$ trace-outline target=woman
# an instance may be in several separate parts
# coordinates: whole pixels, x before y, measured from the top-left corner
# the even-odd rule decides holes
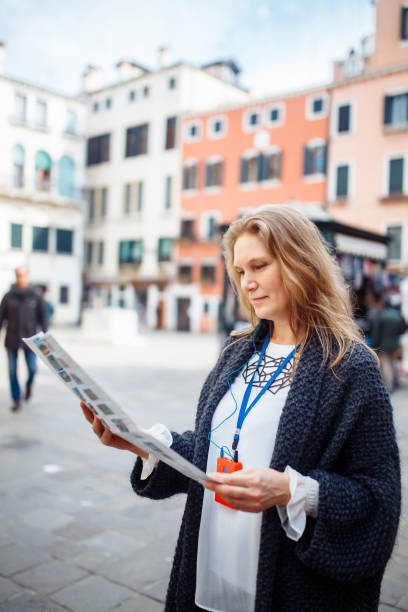
[[[103,443],[139,454],[131,478],[133,489],[140,495],[158,499],[186,491],[187,499],[167,595],[166,611],[203,609],[227,612],[267,611],[360,612],[377,610],[382,576],[395,541],[400,509],[399,458],[388,395],[381,379],[375,354],[365,346],[352,319],[347,291],[336,263],[330,258],[315,226],[306,217],[288,206],[262,208],[232,224],[223,240],[228,273],[252,327],[228,340],[219,360],[205,382],[199,400],[194,432],[171,433],[164,427],[155,434],[183,456],[214,477],[217,483],[208,481],[203,487],[104,429],[100,421],[83,406],[84,414]]]

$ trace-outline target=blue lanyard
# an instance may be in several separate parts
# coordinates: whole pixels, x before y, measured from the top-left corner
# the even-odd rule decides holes
[[[270,340],[270,335],[268,334],[265,340],[255,369],[244,395],[238,417],[236,429],[232,445],[232,449],[236,451],[239,441],[241,429],[246,417],[255,405],[278,377],[283,370],[292,358],[299,346],[293,349],[277,369],[266,384],[256,396],[248,407],[249,400],[252,390],[254,379],[265,353]]]

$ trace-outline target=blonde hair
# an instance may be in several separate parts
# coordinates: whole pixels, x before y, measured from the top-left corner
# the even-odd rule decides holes
[[[289,295],[289,322],[292,330],[296,337],[302,337],[298,357],[314,332],[322,347],[324,364],[328,362],[330,368],[336,366],[355,343],[364,344],[358,327],[353,319],[349,293],[339,266],[335,260],[328,252],[317,227],[303,214],[290,206],[280,205],[271,205],[257,210],[233,222],[223,237],[223,249],[228,275],[237,293],[242,311],[251,323],[253,328],[240,332],[230,334],[239,338],[252,334],[259,322],[252,304],[240,287],[240,278],[234,267],[234,249],[237,239],[245,233],[254,234],[260,239],[268,250],[279,262],[283,283]]]

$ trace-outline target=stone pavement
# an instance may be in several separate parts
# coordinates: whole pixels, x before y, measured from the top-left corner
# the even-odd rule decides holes
[[[52,373],[41,365],[33,398],[18,415],[10,413],[6,373],[5,350],[0,349],[0,610],[12,612],[107,612],[113,610],[124,612],[158,612],[162,610],[166,587],[184,502],[182,495],[163,501],[150,501],[135,496],[131,490],[128,477],[133,464],[133,455],[101,446],[84,420],[73,396],[65,391]],[[65,344],[72,354],[143,427],[161,421],[178,430],[192,427],[196,402],[201,385],[217,354],[219,341],[214,337],[189,334],[156,333],[146,335],[132,345],[121,347],[85,342],[76,330],[54,330],[55,336]],[[398,540],[383,583],[381,611],[408,609],[408,381],[392,396],[403,464],[405,489],[403,513]],[[20,361],[19,365],[21,374],[26,366]]]

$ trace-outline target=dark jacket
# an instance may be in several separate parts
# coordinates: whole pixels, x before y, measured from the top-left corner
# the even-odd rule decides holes
[[[47,329],[47,315],[45,301],[33,286],[29,285],[27,288],[23,289],[14,284],[10,291],[4,296],[0,305],[0,329],[5,321],[7,321],[7,329],[5,341],[5,345],[8,349],[15,350],[19,347],[25,347],[22,337],[29,337],[35,334],[39,328],[45,332]]]
[[[256,612],[373,612],[377,610],[382,576],[394,544],[400,513],[400,479],[399,460],[390,402],[375,360],[363,345],[357,345],[336,369],[336,376],[322,365],[322,351],[319,342],[313,338],[301,357],[281,417],[270,467],[283,471],[287,465],[319,481],[318,518],[307,517],[305,532],[297,543],[287,538],[274,506],[263,513],[257,580]],[[158,500],[184,491],[188,494],[167,595],[166,608],[168,612],[190,612],[195,609],[196,558],[203,494],[202,487],[161,462],[147,481],[140,481],[142,462],[138,458],[131,476],[132,486],[138,494]],[[205,382],[199,400],[195,429],[181,435],[174,432],[172,448],[205,471],[209,444],[208,434],[215,409],[228,388],[226,375],[245,363],[252,353],[252,338],[248,337],[225,350]],[[265,334],[265,324],[259,328],[257,336],[258,348]]]
[[[404,319],[400,313],[395,309],[391,307],[386,307],[386,308],[377,312],[373,321],[373,325],[371,335],[371,341],[372,347],[384,352],[391,353],[395,351],[399,345],[399,338],[406,330],[406,324]]]

